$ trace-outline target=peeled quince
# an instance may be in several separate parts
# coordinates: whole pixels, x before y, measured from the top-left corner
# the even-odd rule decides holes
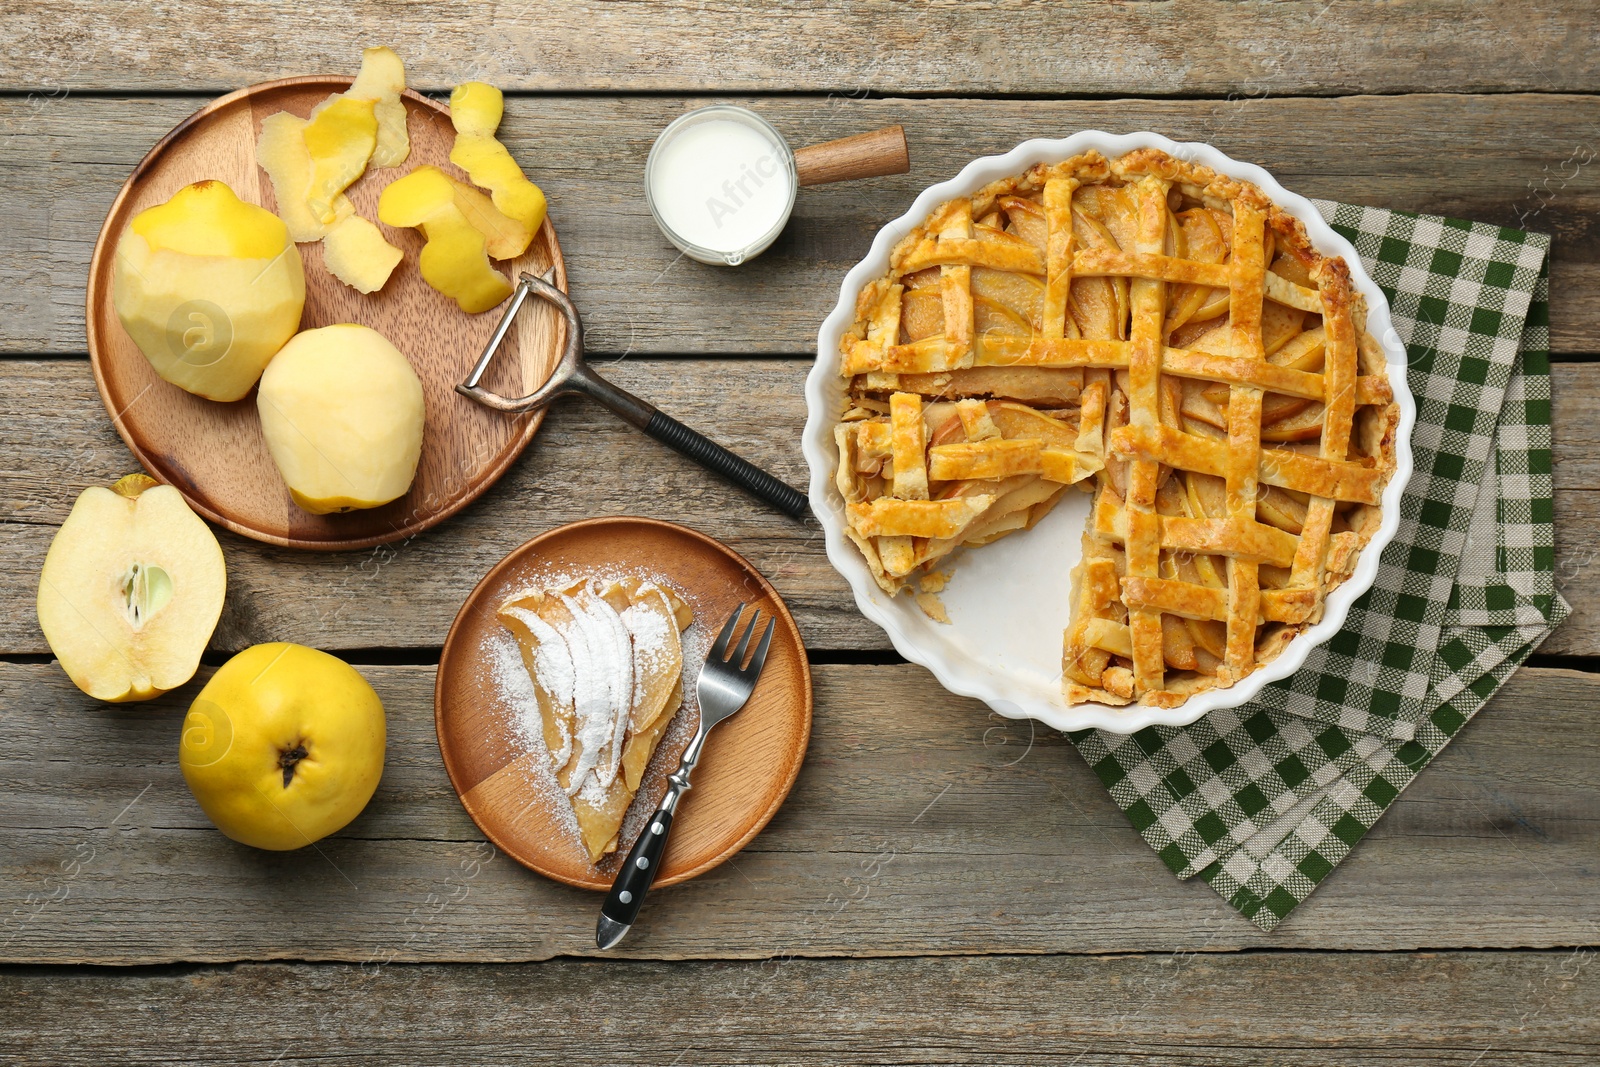
[[[468,82],[457,87],[451,94],[451,117],[457,135],[450,154],[450,161],[465,170],[474,183],[490,191],[494,204],[502,213],[526,226],[531,234],[542,225],[547,209],[546,199],[541,189],[527,179],[506,148],[494,137],[504,112],[503,94],[496,88],[481,82]]]
[[[340,280],[363,294],[369,294],[382,288],[403,257],[402,251],[389,243],[377,226],[362,216],[352,215],[336,224],[323,239],[325,265]]]
[[[259,849],[288,850],[308,845],[346,826],[366,807],[382,777],[386,743],[386,720],[380,697],[358,671],[332,655],[299,644],[273,643],[246,648],[217,670],[196,698],[184,721],[178,760],[185,780],[206,816],[228,837]]]
[[[138,473],[121,479],[110,489],[92,486],[82,492],[51,544],[41,572],[37,598],[37,618],[50,647],[72,681],[90,697],[113,702],[148,700],[191,679],[219,618],[224,600],[226,580],[224,559],[216,538],[175,489]]]
[[[418,261],[423,278],[434,289],[455,300],[463,311],[476,314],[498,305],[511,294],[513,286],[488,260],[486,236],[470,222],[457,205],[454,185],[437,167],[421,166],[386,187],[379,198],[379,219],[390,226],[420,227],[427,239]]]
[[[261,207],[240,201],[224,182],[209,179],[184,187],[165,203],[138,213],[118,240],[114,264],[112,302],[125,329],[162,378],[190,392],[218,401],[234,401],[248,393],[269,361],[298,328],[305,296],[302,262],[283,220]]]
[[[424,422],[424,401],[421,383],[405,356],[378,332],[362,325],[340,324],[302,332],[285,345],[263,375],[258,396],[259,415],[270,452],[297,505],[314,515],[380,506],[402,496],[412,483],[420,455]]]
[[[295,242],[321,241],[333,226],[355,213],[351,201],[341,192],[330,201],[334,218],[328,223],[310,209],[308,199],[312,170],[311,158],[303,138],[307,120],[286,112],[279,112],[265,117],[256,148],[257,160],[272,181],[278,212]]]
[[[376,143],[372,154],[371,165],[380,168],[396,167],[409,156],[409,140],[406,109],[400,95],[406,87],[403,63],[392,49],[381,46],[365,48],[361,67],[350,89],[343,95],[353,98],[374,100],[377,125]]]

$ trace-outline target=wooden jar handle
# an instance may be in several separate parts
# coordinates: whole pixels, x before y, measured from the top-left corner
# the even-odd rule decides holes
[[[909,170],[909,156],[903,126],[895,125],[799,149],[793,153],[800,186],[806,186],[861,178],[904,173]]]

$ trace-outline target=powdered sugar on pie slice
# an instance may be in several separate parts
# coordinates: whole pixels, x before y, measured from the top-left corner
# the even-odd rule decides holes
[[[616,847],[621,823],[642,779],[642,772],[682,701],[682,631],[693,618],[680,599],[657,584],[632,577],[602,581],[590,578],[518,594],[501,604],[500,617],[523,651],[523,661],[538,693],[539,728],[558,784],[569,799],[582,840],[592,862]],[[570,728],[563,732],[551,718],[570,714]]]

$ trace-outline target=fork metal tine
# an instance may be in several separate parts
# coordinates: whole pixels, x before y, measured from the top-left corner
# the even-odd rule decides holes
[[[767,625],[747,668],[742,672],[753,681],[762,670],[769,651],[775,627],[775,617],[769,617]]]
[[[735,652],[729,659],[729,663],[735,670],[739,670],[743,663],[751,638],[760,616],[759,608],[753,612],[748,624],[745,629]]]
[[[744,609],[745,605],[741,603],[736,608],[722,630],[707,656],[708,661],[720,661],[725,659],[728,646],[738,621]]]

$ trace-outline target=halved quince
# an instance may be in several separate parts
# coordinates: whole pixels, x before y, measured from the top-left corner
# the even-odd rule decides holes
[[[162,378],[190,392],[221,402],[240,399],[254,385],[268,362],[297,330],[304,303],[304,276],[300,256],[283,221],[261,207],[240,201],[224,182],[207,179],[182,188],[167,202],[137,214],[119,239],[114,262],[112,300],[124,328]]]
[[[83,692],[97,699],[115,702],[146,700],[186,683],[193,675],[220,616],[225,594],[225,566],[221,549],[207,525],[191,511],[179,491],[141,474],[124,477],[111,488],[91,487],[82,492],[50,546],[41,574],[37,597],[37,614],[41,630],[64,671]]]
[[[421,383],[405,356],[377,331],[356,324],[340,324],[301,332],[284,347],[262,377],[257,404],[269,450],[297,505],[314,515],[380,506],[404,495],[413,480],[420,455],[424,422],[424,401]]]
[[[527,179],[506,148],[494,137],[504,112],[503,94],[496,88],[481,82],[468,82],[457,87],[451,94],[451,117],[457,136],[450,154],[450,161],[465,170],[473,182],[491,192],[494,204],[505,215],[522,223],[530,232],[536,232],[543,223],[547,206],[542,190]]]
[[[473,225],[457,205],[454,185],[442,172],[430,166],[419,167],[385,187],[379,199],[379,217],[386,225],[419,227],[428,239],[419,257],[419,269],[428,285],[456,301],[464,312],[479,313],[500,304],[512,291],[511,283],[490,264],[485,235]]]

